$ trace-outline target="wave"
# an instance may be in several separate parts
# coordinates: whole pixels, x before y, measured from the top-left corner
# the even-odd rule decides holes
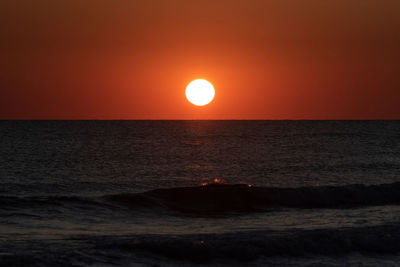
[[[98,197],[61,196],[31,197],[0,196],[0,209],[8,209],[24,207],[30,208],[48,206],[88,206],[106,209],[115,207],[115,205],[128,207],[132,210],[141,210],[147,212],[172,211],[187,216],[201,216],[228,215],[232,213],[242,213],[274,211],[284,208],[311,209],[325,208],[334,209],[340,209],[366,206],[389,205],[400,205],[400,182],[395,183],[376,185],[319,186],[294,188],[259,187],[242,184],[223,184],[215,183],[202,186],[159,189],[138,193],[109,195]]]
[[[166,208],[186,214],[199,215],[206,215],[233,212],[251,212],[264,211],[273,209],[286,208],[315,209],[313,208],[350,208],[364,206],[387,205],[396,205],[400,204],[400,182],[391,184],[373,185],[321,186],[294,188],[255,187],[242,184],[231,185],[225,184],[211,184],[203,186],[191,187],[185,187],[165,189],[158,189],[137,194],[123,194],[107,196],[106,199],[114,201],[138,208]]]

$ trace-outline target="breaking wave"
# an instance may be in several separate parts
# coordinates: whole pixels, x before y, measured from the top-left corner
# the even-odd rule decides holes
[[[392,183],[394,184],[371,185],[325,186],[317,187],[287,188],[261,187],[257,187],[241,184],[232,185],[224,184],[211,184],[203,186],[193,187],[186,187],[166,189],[158,189],[137,194],[123,194],[107,196],[106,199],[139,208],[166,208],[186,214],[200,215],[204,215],[216,213],[239,212],[251,212],[264,211],[272,209],[287,208],[299,208],[303,209],[316,208],[348,208],[364,206],[385,205],[395,205],[400,204],[400,183]]]
[[[201,216],[226,215],[230,213],[242,213],[274,211],[284,208],[311,209],[325,208],[332,209],[340,209],[366,206],[389,205],[400,205],[400,182],[396,183],[376,185],[361,185],[306,187],[294,188],[259,187],[242,184],[220,184],[214,183],[203,186],[162,189],[157,189],[140,193],[108,195],[100,197],[59,196],[31,197],[0,196],[0,207],[6,208],[15,207],[22,207],[29,208],[37,206],[86,206],[102,208],[115,208],[115,205],[127,207],[132,210],[140,210],[146,212],[172,211],[186,216]]]

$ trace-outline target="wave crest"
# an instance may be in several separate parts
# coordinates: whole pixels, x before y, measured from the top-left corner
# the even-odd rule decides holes
[[[123,194],[107,196],[108,200],[124,203],[133,207],[152,208],[166,208],[186,214],[201,215],[208,215],[221,213],[238,212],[247,212],[264,211],[279,208],[349,208],[363,206],[386,205],[395,205],[400,204],[400,182],[390,184],[372,185],[323,186],[317,187],[285,188],[263,187],[257,187],[240,184],[231,185],[225,184],[209,184],[204,186],[192,187],[185,187],[165,189],[158,189],[136,194]]]

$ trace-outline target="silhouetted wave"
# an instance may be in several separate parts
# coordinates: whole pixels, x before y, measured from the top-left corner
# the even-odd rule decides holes
[[[158,207],[195,215],[204,215],[216,213],[235,212],[247,212],[262,211],[279,208],[347,208],[363,206],[386,205],[395,205],[400,204],[400,183],[392,183],[394,184],[370,185],[327,186],[319,187],[285,188],[259,187],[252,187],[248,185],[240,184],[233,185],[223,184],[210,184],[205,186],[173,188],[169,189],[158,189],[137,194],[122,194],[105,197],[109,200],[115,201],[135,207],[147,208],[148,207],[154,208]]]
[[[11,207],[25,207],[30,208],[48,206],[71,206],[109,208],[115,208],[115,205],[128,207],[132,210],[141,210],[145,212],[173,211],[182,215],[195,216],[227,215],[231,213],[247,213],[251,212],[276,211],[282,208],[291,208],[306,209],[325,208],[340,209],[366,206],[389,205],[400,205],[400,182],[390,184],[372,185],[318,186],[295,188],[259,187],[242,184],[209,184],[204,186],[157,189],[140,193],[109,195],[101,197],[59,196],[31,197],[0,196],[0,206],[4,208]]]

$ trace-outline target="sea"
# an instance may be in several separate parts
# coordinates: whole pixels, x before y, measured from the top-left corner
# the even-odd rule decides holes
[[[0,266],[400,266],[400,121],[219,121],[144,121],[0,121]]]

